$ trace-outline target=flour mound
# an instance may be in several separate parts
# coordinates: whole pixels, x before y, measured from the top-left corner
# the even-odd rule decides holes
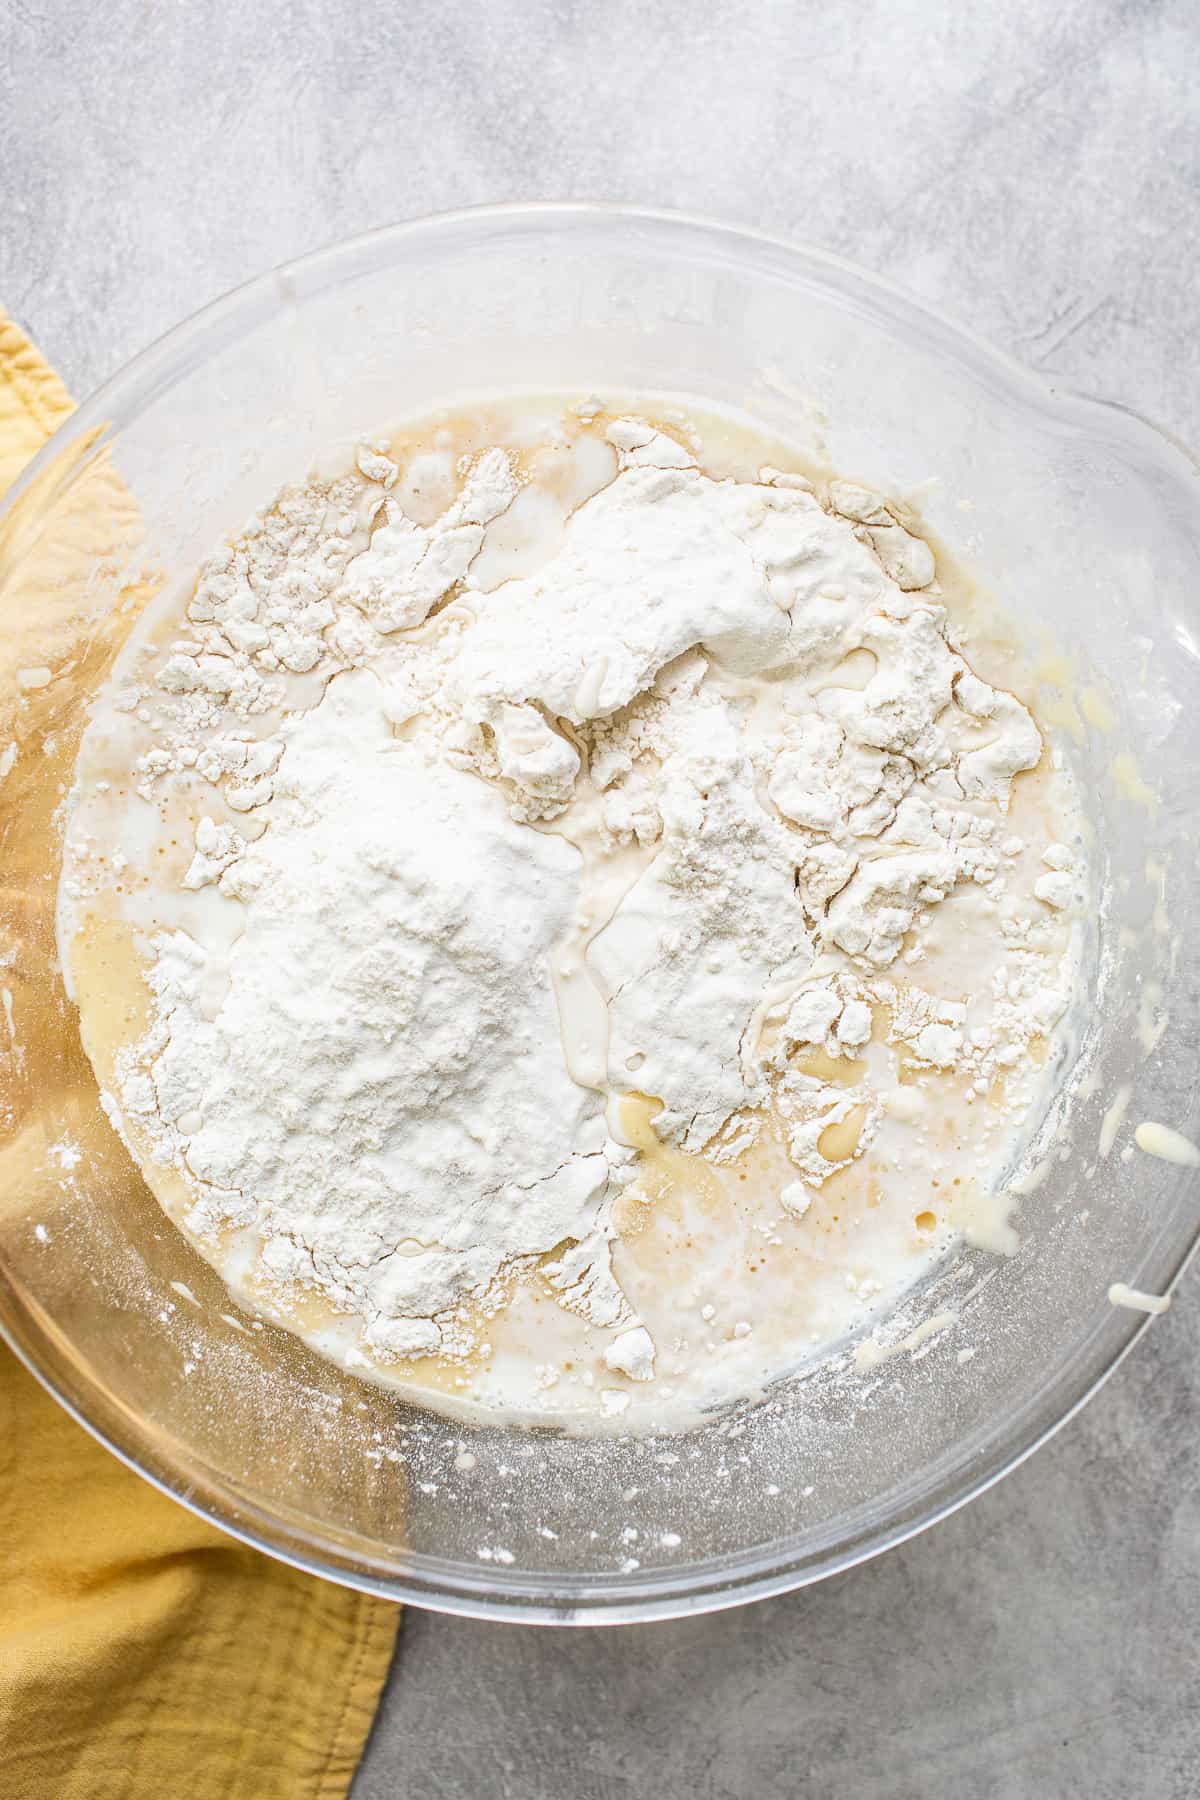
[[[321,704],[288,727],[270,829],[220,880],[245,906],[245,931],[227,960],[227,993],[212,1020],[201,1008],[211,959],[190,942],[160,945],[156,984],[166,1009],[148,1078],[171,1148],[203,1188],[189,1222],[200,1233],[256,1220],[266,1229],[265,1268],[280,1281],[313,1286],[365,1318],[365,1343],[377,1352],[439,1349],[444,1332],[429,1320],[495,1279],[508,1258],[537,1254],[580,1231],[606,1181],[599,1098],[572,1084],[563,1067],[546,960],[568,923],[579,889],[579,855],[560,840],[515,826],[499,792],[394,740],[377,678],[360,671],[331,681]]]

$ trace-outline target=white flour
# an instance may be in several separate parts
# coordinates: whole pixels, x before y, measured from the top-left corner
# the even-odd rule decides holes
[[[323,703],[297,721],[275,774],[272,827],[224,870],[219,886],[245,903],[245,930],[218,971],[224,996],[213,1019],[203,1000],[218,960],[181,932],[161,942],[151,979],[162,1013],[151,1074],[127,1077],[123,1103],[203,1185],[190,1222],[198,1232],[265,1221],[263,1265],[283,1282],[311,1282],[367,1320],[366,1347],[380,1354],[438,1350],[443,1334],[431,1319],[494,1278],[509,1257],[540,1253],[589,1227],[607,1174],[597,1101],[566,1076],[546,961],[569,923],[578,885],[578,856],[561,841],[514,825],[500,793],[465,773],[431,765],[419,748],[394,740],[377,677],[363,670],[331,683]]]
[[[85,746],[64,884],[65,936],[103,883],[89,780],[129,758],[142,802],[195,819],[174,897],[133,916],[152,927],[150,1030],[117,1056],[114,1113],[141,1154],[186,1183],[185,1224],[260,1302],[307,1294],[353,1325],[349,1359],[471,1358],[518,1279],[532,1277],[604,1336],[604,1366],[634,1384],[654,1379],[659,1345],[613,1268],[618,1197],[644,1198],[642,1119],[654,1116],[653,1139],[716,1168],[735,1166],[764,1131],[787,1152],[777,1207],[803,1221],[821,1184],[868,1153],[890,1117],[910,1127],[928,1102],[913,1074],[949,1072],[980,1098],[1052,1030],[1067,1000],[1062,916],[1078,891],[1072,851],[1050,843],[1028,897],[1011,880],[1026,846],[1004,828],[1013,779],[1039,762],[1042,737],[1023,705],[980,680],[946,640],[929,548],[861,487],[833,482],[822,505],[805,480],[766,470],[757,482],[710,480],[684,444],[633,418],[608,426],[619,473],[558,524],[556,549],[533,570],[478,586],[472,565],[502,560],[488,533],[530,487],[514,456],[495,447],[465,464],[460,492],[424,524],[404,509],[416,479],[373,445],[341,481],[291,490],[203,570],[184,625],[142,634]],[[973,1005],[913,976],[940,951],[936,916],[951,895],[989,992]],[[624,1410],[623,1391],[605,1388],[603,1411]]]

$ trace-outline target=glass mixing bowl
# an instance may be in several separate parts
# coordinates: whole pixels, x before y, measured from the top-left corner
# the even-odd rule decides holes
[[[359,238],[266,276],[208,308],[139,357],[76,413],[25,474],[0,517],[0,724],[4,1085],[0,1193],[0,1318],[7,1341],[75,1417],[149,1480],[237,1536],[299,1566],[378,1593],[465,1614],[563,1623],[673,1616],[771,1593],[841,1570],[934,1522],[1015,1465],[1094,1390],[1148,1323],[1107,1300],[1112,1281],[1164,1293],[1180,1274],[1197,1237],[1196,1173],[1131,1149],[1131,1127],[1149,1118],[1187,1130],[1198,1110],[1194,1045],[1200,933],[1187,906],[1199,873],[1194,720],[1200,710],[1200,490],[1185,451],[1123,410],[1058,392],[885,284],[821,253],[695,219],[599,207],[516,206],[432,218]],[[200,557],[329,443],[490,390],[671,391],[746,412],[840,472],[920,498],[925,522],[981,579],[973,636],[1013,633],[1029,648],[1027,689],[1085,789],[1099,905],[1090,926],[1086,1028],[1058,1075],[1063,1098],[1026,1165],[1017,1256],[970,1255],[932,1275],[906,1305],[907,1326],[952,1310],[958,1323],[865,1370],[843,1353],[683,1437],[642,1441],[451,1425],[342,1374],[283,1332],[239,1320],[217,1278],[162,1215],[105,1120],[54,956],[53,913],[62,801],[90,696],[153,585],[186,578]]]

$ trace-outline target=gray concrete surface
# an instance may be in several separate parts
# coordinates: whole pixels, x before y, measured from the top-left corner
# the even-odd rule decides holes
[[[1200,17],[1192,0],[1000,0],[990,7],[942,6],[931,0],[489,1],[302,0],[287,6],[136,0],[5,0],[0,15],[0,296],[82,393],[187,311],[265,266],[348,232],[428,210],[508,197],[615,198],[706,210],[820,242],[888,273],[1064,382],[1120,398],[1200,440],[1195,267],[1200,228]],[[656,1800],[1060,1800],[1187,1800],[1200,1793],[1200,1484],[1197,1282],[1082,1418],[1008,1482],[932,1533],[859,1572],[787,1599],[688,1623],[566,1636],[411,1615],[353,1798]]]

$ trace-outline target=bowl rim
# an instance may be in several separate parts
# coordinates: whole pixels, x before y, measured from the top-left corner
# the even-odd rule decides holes
[[[1099,427],[1102,420],[1137,431],[1184,456],[1194,470],[1200,469],[1200,455],[1175,434],[1130,405],[1048,381],[1004,349],[895,281],[824,247],[698,212],[612,202],[541,200],[481,203],[385,224],[342,238],[277,264],[220,293],[152,339],[81,400],[0,497],[2,519],[69,442],[86,433],[112,427],[114,415],[144,407],[200,359],[196,354],[228,318],[288,302],[306,279],[349,262],[375,258],[395,244],[454,233],[473,226],[532,224],[569,229],[607,221],[692,234],[787,259],[793,281],[804,264],[810,284],[828,293],[830,285],[870,297],[909,326],[935,333],[938,358],[955,349],[977,377],[986,371],[1013,397],[1019,396],[1039,411]]]
[[[0,1270],[0,1337],[49,1394],[104,1447],[159,1491],[238,1540],[300,1570],[379,1596],[461,1616],[544,1624],[615,1624],[689,1616],[779,1594],[848,1570],[926,1530],[996,1484],[1051,1438],[1100,1388],[1152,1323],[1151,1316],[1114,1308],[1098,1321],[1048,1387],[1057,1400],[1052,1416],[1033,1422],[1025,1415],[1044,1412],[1047,1389],[1030,1398],[1022,1413],[987,1432],[968,1475],[959,1464],[939,1494],[845,1538],[834,1550],[798,1553],[783,1540],[726,1557],[649,1571],[639,1579],[609,1575],[529,1577],[408,1552],[403,1575],[374,1572],[325,1544],[303,1543],[249,1506],[236,1507],[191,1471],[174,1480],[159,1471],[153,1454],[96,1383],[72,1382],[30,1306]],[[1124,405],[1054,385],[981,336],[888,279],[824,248],[697,213],[609,202],[537,201],[477,205],[391,223],[333,242],[269,269],[218,296],[153,340],[96,388],[57,429],[0,500],[0,523],[56,463],[66,446],[90,435],[94,451],[199,364],[234,325],[240,335],[327,278],[387,264],[394,250],[481,229],[499,236],[522,224],[566,233],[600,223],[701,240],[752,261],[759,276],[775,271],[792,283],[860,308],[923,339],[939,360],[957,359],[980,381],[1041,416],[1117,446],[1137,440],[1143,453],[1196,474],[1200,462],[1178,438]],[[1169,1293],[1200,1245],[1200,1219],[1188,1243],[1167,1253],[1160,1287]]]

